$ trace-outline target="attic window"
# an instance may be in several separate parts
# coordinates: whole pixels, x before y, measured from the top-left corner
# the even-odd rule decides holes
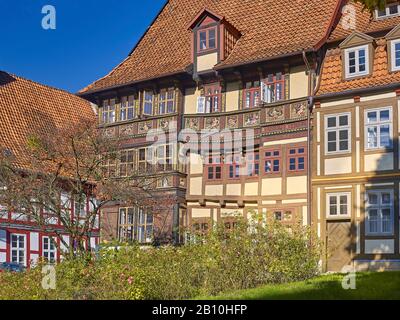
[[[346,49],[345,52],[345,74],[346,78],[351,78],[359,76],[363,76],[369,74],[369,58],[368,45],[364,45],[359,47]]]
[[[217,37],[217,28],[215,27],[211,27],[206,29],[202,29],[198,31],[198,51],[199,53],[211,50],[216,49]]]
[[[376,10],[376,18],[378,19],[382,19],[400,15],[400,5],[397,3],[393,4],[388,4],[384,10]]]

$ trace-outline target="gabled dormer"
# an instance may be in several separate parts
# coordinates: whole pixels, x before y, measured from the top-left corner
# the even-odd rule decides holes
[[[199,13],[188,26],[192,33],[192,44],[191,48],[192,52],[192,62],[194,66],[194,75],[196,78],[200,75],[212,72],[215,65],[226,59],[232,51],[236,43],[240,37],[240,32],[234,27],[226,21],[224,17],[205,8],[199,12]]]
[[[388,33],[385,37],[387,41],[388,63],[389,69],[388,67],[389,72],[391,72],[400,71],[400,25],[398,25]]]
[[[373,67],[374,51],[374,38],[370,37],[370,36],[357,31],[354,31],[348,38],[342,42],[339,46],[342,51],[343,74],[343,78],[348,80],[360,77],[369,76],[372,72]]]

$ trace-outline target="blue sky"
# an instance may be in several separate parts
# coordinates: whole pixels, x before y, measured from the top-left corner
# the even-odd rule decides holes
[[[38,82],[70,91],[75,92],[106,74],[126,57],[145,31],[164,4],[166,0],[26,0],[0,0],[0,70],[16,74]],[[44,16],[41,12],[44,5],[53,5],[57,11],[56,30],[44,30],[41,25]]]

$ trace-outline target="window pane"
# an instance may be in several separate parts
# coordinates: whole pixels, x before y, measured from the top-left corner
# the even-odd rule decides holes
[[[216,30],[214,29],[210,29],[209,32],[209,49],[212,49],[216,47]]]
[[[336,140],[336,132],[334,131],[332,132],[328,132],[328,142],[335,142]]]
[[[206,41],[207,36],[205,31],[199,33],[200,37],[200,50],[206,50],[207,48],[207,39]]]
[[[391,146],[390,131],[390,126],[388,125],[383,125],[385,126],[381,126],[380,131],[380,146],[383,147],[389,147]]]
[[[375,123],[377,120],[377,112],[368,112],[367,115],[367,119],[368,123]]]
[[[336,117],[330,117],[332,118],[328,118],[327,124],[328,122],[328,128],[335,127],[336,127]]]
[[[388,110],[382,110],[384,111],[380,111],[380,121],[390,121],[390,111]]]
[[[305,168],[305,158],[301,157],[299,158],[298,159],[298,170],[304,170]]]
[[[368,127],[367,136],[367,142],[368,148],[375,148],[378,146],[377,133],[377,127]]]
[[[389,204],[390,206],[391,202],[391,194],[389,193],[383,193],[382,196],[382,204],[386,205]]]
[[[378,195],[374,194],[368,194],[368,203],[371,205],[377,205],[378,203]]]
[[[345,116],[340,116],[339,119],[339,125],[342,126],[347,126],[348,124],[348,117],[347,115]]]

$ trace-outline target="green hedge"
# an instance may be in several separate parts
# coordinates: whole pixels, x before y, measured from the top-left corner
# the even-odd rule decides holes
[[[43,275],[40,265],[22,274],[0,273],[0,299],[166,299],[187,299],[202,295],[213,295],[233,290],[247,289],[270,283],[283,283],[308,279],[318,275],[318,263],[320,256],[319,244],[306,227],[294,226],[289,230],[278,223],[264,227],[262,223],[250,224],[246,221],[240,221],[233,231],[226,231],[223,225],[216,226],[205,236],[198,234],[191,234],[191,243],[180,247],[142,248],[138,246],[121,246],[117,251],[114,247],[103,248],[95,258],[84,257],[77,259],[67,259],[56,266],[56,290],[43,290],[41,284]]]

